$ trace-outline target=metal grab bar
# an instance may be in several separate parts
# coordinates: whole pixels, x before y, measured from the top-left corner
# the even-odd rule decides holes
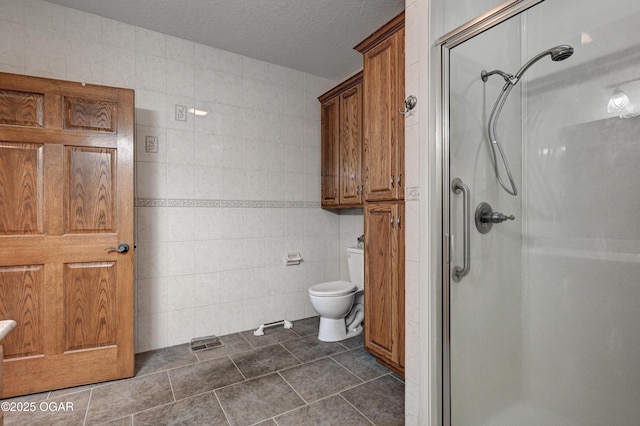
[[[463,261],[463,266],[454,266],[452,274],[452,278],[454,282],[458,282],[469,273],[470,269],[470,191],[467,185],[459,178],[452,179],[451,187],[454,193],[459,194],[462,190],[463,196],[463,244],[464,248]]]

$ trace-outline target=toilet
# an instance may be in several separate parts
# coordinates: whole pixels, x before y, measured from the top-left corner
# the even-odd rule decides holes
[[[335,342],[362,334],[362,324],[364,317],[364,257],[362,248],[349,247],[347,251],[350,281],[334,281],[317,284],[309,288],[309,295],[312,306],[320,317],[318,340],[328,342]]]

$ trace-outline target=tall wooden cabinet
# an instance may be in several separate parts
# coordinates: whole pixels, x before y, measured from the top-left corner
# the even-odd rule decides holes
[[[347,208],[362,207],[363,196],[362,167],[362,71],[318,98],[321,103],[321,203],[323,208]]]
[[[401,112],[404,108],[404,13],[401,13],[355,48],[363,54],[363,94],[364,98],[363,119],[363,167],[364,171],[365,289],[365,347],[379,362],[404,377],[404,332],[405,311],[404,288],[404,181],[404,117]]]

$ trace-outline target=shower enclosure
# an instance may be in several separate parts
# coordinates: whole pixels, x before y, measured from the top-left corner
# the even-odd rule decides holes
[[[593,0],[517,0],[506,3],[440,39],[442,74],[441,138],[443,158],[443,384],[445,425],[640,425],[640,115],[640,2],[634,0],[597,1]],[[534,62],[511,88],[494,131],[502,144],[499,151],[489,138],[492,110],[508,80],[538,54],[556,46],[570,46],[575,51],[558,62],[543,58]],[[505,164],[509,164],[518,195],[511,195],[497,182],[496,169],[509,189]],[[502,71],[483,79],[482,71]]]

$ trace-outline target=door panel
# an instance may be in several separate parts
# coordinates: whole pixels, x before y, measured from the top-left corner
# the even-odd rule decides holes
[[[101,131],[112,133],[116,133],[117,123],[117,103],[98,100],[71,98],[65,97],[65,129]]]
[[[399,112],[404,103],[404,28],[400,28],[397,32],[374,48],[364,54],[364,123],[364,133],[365,195],[367,201],[395,200],[404,198],[403,182],[404,158],[404,116]]]
[[[115,331],[117,327],[115,289],[113,284],[117,282],[115,274],[115,262],[99,262],[97,263],[80,263],[68,264],[64,265],[65,305],[65,328],[67,332],[65,336],[65,350],[67,351],[105,346],[116,344]]]
[[[362,103],[361,86],[359,85],[351,89],[340,95],[340,123],[341,131],[339,144],[340,148],[340,204],[361,204],[362,201],[360,188],[361,184],[362,164],[362,128],[361,115]]]
[[[338,172],[339,170],[339,100],[337,97],[322,104],[321,109],[321,124],[322,128],[321,155],[321,168],[322,172],[321,181],[321,200],[322,206],[334,206],[340,203],[338,194],[339,180]]]
[[[114,198],[115,192],[113,171],[115,150],[94,148],[66,147],[67,153],[67,163],[66,178],[68,183],[66,189],[68,210],[66,214],[67,220],[67,233],[98,232],[113,232],[115,223],[115,209]]]
[[[33,93],[9,90],[0,90],[0,124],[37,127],[43,127],[44,119],[43,113],[44,101],[44,95],[41,93]]]
[[[12,319],[21,325],[8,334],[3,341],[5,359],[32,356],[43,355],[44,329],[44,301],[42,297],[44,288],[44,270],[43,265],[26,265],[11,267],[0,267],[0,310],[3,314],[3,318]]]
[[[110,250],[124,241],[133,247],[133,91],[0,73],[0,318],[16,320],[17,326],[3,342],[5,352],[3,397],[18,395],[132,376],[134,371],[133,324],[133,252],[119,253]]]
[[[365,207],[365,264],[365,293],[369,298],[365,305],[365,348],[387,366],[399,374],[403,374],[404,360],[404,227],[403,229],[404,206],[402,202],[381,202],[377,203],[368,203]]]
[[[0,235],[43,234],[43,205],[42,201],[43,189],[43,145],[39,144],[0,142],[0,198],[6,207],[0,210]]]
[[[396,133],[394,141],[396,154],[394,174],[396,181],[394,197],[399,200],[404,200],[404,187],[405,153],[405,115],[400,113],[400,107],[404,110],[405,88],[405,29],[401,28],[395,35],[396,51],[396,64],[394,68],[395,86],[393,93],[395,101],[392,108],[392,124]]]
[[[365,183],[367,200],[381,200],[393,198],[392,176],[395,171],[395,148],[393,126],[394,118],[391,113],[391,105],[395,104],[394,94],[393,71],[395,60],[395,51],[392,37],[364,55],[364,86],[365,90],[364,97],[366,99],[364,108],[365,132],[364,152],[365,158]]]
[[[458,282],[450,281],[451,373],[451,425],[483,424],[503,407],[503,403],[519,393],[521,361],[522,293],[520,283],[522,275],[521,233],[522,225],[521,198],[509,195],[500,187],[495,176],[486,133],[486,123],[493,104],[504,84],[500,77],[484,83],[479,76],[482,68],[492,69],[493,64],[498,63],[507,70],[518,70],[520,58],[519,45],[514,45],[505,32],[498,34],[489,31],[484,34],[496,48],[487,53],[477,44],[482,38],[475,38],[453,49],[450,58],[450,180],[448,189],[450,201],[451,268],[470,265],[469,273]],[[521,180],[520,142],[522,138],[519,102],[520,91],[514,89],[501,115],[500,132],[513,175],[519,184]],[[474,213],[482,201],[490,204],[494,210],[516,216],[516,220],[494,225],[489,233],[481,234],[474,224]],[[469,232],[465,237],[465,196],[463,192],[452,191],[451,182],[458,177],[469,189],[469,202],[466,213],[469,217]],[[520,20],[514,19],[503,24],[505,29],[516,31]],[[465,253],[465,238],[469,245],[469,257]]]
[[[367,266],[365,273],[369,276],[366,281],[368,288],[364,290],[368,294],[374,294],[376,298],[375,302],[367,305],[369,309],[366,313],[367,340],[369,344],[374,345],[376,349],[390,356],[393,350],[392,346],[393,328],[391,319],[393,315],[393,304],[391,286],[392,282],[393,260],[392,246],[393,232],[391,225],[394,219],[394,210],[392,204],[374,205],[369,204],[366,208],[367,228],[365,233],[368,237],[366,246]]]

